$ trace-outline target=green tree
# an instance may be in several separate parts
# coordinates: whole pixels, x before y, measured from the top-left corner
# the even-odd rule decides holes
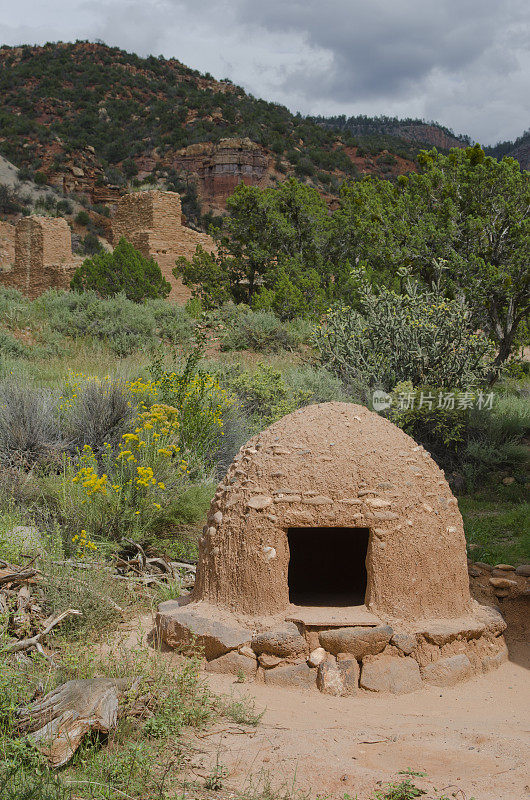
[[[332,246],[335,258],[366,264],[375,280],[395,287],[399,285],[399,268],[405,268],[429,284],[436,278],[440,266],[444,267],[449,293],[464,295],[472,311],[472,324],[487,331],[499,349],[495,365],[500,366],[510,355],[521,323],[527,318],[530,306],[530,173],[521,169],[516,160],[505,158],[500,162],[485,156],[479,145],[465,149],[453,149],[446,157],[435,150],[421,152],[419,158],[420,172],[399,178],[397,185],[372,178],[343,188],[340,209],[334,214]]]
[[[174,272],[200,296],[205,306],[216,305],[227,299],[246,303],[256,308],[271,308],[283,318],[320,313],[327,302],[339,292],[344,275],[349,280],[349,267],[341,272],[328,260],[330,217],[326,204],[315,189],[290,179],[276,188],[261,189],[240,184],[226,203],[229,213],[224,220],[222,229],[214,232],[218,252],[211,255],[199,248],[191,261],[180,258]]]
[[[157,263],[152,258],[147,259],[132,246],[125,238],[121,238],[114,251],[96,254],[91,258],[86,259],[76,271],[71,282],[71,290],[80,291],[94,290],[102,297],[111,297],[121,293],[131,300],[137,302],[150,298],[166,298],[172,288],[163,276]]]

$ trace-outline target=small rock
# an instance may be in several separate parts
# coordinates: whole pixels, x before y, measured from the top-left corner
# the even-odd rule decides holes
[[[268,546],[263,546],[262,549],[263,554],[266,560],[273,560],[276,556],[276,550],[274,547]]]
[[[482,571],[474,566],[469,566],[468,569],[468,574],[472,577],[479,577],[482,575]]]
[[[255,495],[248,500],[247,505],[248,508],[256,510],[262,510],[266,508],[271,505],[273,501],[272,497],[264,495]]]
[[[264,677],[265,683],[282,687],[314,687],[316,683],[316,672],[304,662],[300,664],[280,666],[264,671]]]
[[[518,575],[526,577],[530,577],[530,564],[524,564],[518,566],[515,571],[517,575]]]
[[[222,512],[218,511],[216,511],[213,516],[213,521],[218,525],[222,522],[223,518],[223,516]]]
[[[247,677],[254,677],[257,670],[257,662],[255,656],[252,660],[238,651],[232,651],[206,663],[206,672],[219,673],[225,673],[238,676],[242,674]]]
[[[474,566],[479,568],[482,570],[486,571],[491,572],[493,568],[492,565],[488,564],[484,562],[476,561],[478,562],[475,562]]]
[[[373,692],[388,692],[393,694],[408,693],[421,688],[421,677],[418,663],[411,657],[395,657],[384,655],[370,657],[363,661],[360,683],[361,687]]]
[[[317,667],[323,662],[326,657],[326,652],[323,647],[319,647],[312,651],[307,661],[308,665],[311,667]]]
[[[351,653],[357,660],[369,654],[374,655],[381,652],[389,642],[393,634],[393,629],[388,626],[338,628],[319,632],[320,644],[323,648],[334,655],[344,652]]]
[[[498,564],[493,568],[496,570],[507,571],[505,572],[515,571],[515,567],[511,565],[505,564]]]
[[[244,645],[238,648],[238,652],[242,655],[248,658],[255,660],[256,656],[254,652],[249,645]]]
[[[191,604],[180,607],[176,601],[172,600],[163,602],[159,605],[156,617],[156,626],[160,639],[173,649],[194,644],[203,649],[205,657],[209,661],[217,658],[229,651],[248,643],[251,633],[243,628],[233,627],[201,615]]]
[[[472,672],[472,668],[471,663],[465,654],[459,654],[450,657],[442,658],[432,663],[428,664],[421,669],[421,674],[424,681],[430,684],[442,687],[452,686],[470,676]]]
[[[334,696],[341,696],[344,692],[344,687],[342,673],[334,659],[324,661],[319,665],[317,673],[317,687],[322,693]]]
[[[277,656],[266,654],[268,653],[264,653],[259,656],[259,663],[264,669],[268,669],[273,668],[279,665],[283,660]]]
[[[502,483],[505,485],[511,485],[514,483],[515,479],[513,476],[511,476],[503,478]]]
[[[365,502],[370,506],[374,508],[382,508],[391,506],[391,502],[389,500],[385,500],[377,497],[373,498],[368,497]]]
[[[489,583],[496,589],[510,589],[518,586],[516,581],[501,577],[489,577]]]
[[[296,656],[307,651],[307,643],[305,639],[299,632],[297,626],[293,623],[286,623],[284,628],[278,630],[268,631],[254,636],[251,643],[252,648],[257,654],[266,653],[282,657]]]
[[[351,656],[348,658],[341,658],[338,662],[338,668],[341,673],[344,690],[343,694],[350,695],[358,694],[359,680],[360,670],[359,665],[356,659]],[[348,654],[340,654],[344,656]]]
[[[395,633],[391,639],[391,644],[395,646],[406,655],[409,655],[417,645],[417,639],[414,634],[404,633]]]

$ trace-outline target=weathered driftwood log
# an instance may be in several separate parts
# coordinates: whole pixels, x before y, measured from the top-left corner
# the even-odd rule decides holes
[[[38,649],[42,639],[56,626],[66,618],[71,615],[79,615],[83,613],[79,610],[73,609],[67,609],[66,611],[53,615],[46,620],[44,629],[34,636],[14,642],[6,647],[4,652],[9,653],[15,653],[35,647]]]
[[[27,707],[18,710],[19,729],[34,741],[53,767],[58,768],[67,763],[89,731],[96,731],[107,734],[117,725],[119,699],[130,685],[131,680],[121,679],[96,678],[69,681]]]

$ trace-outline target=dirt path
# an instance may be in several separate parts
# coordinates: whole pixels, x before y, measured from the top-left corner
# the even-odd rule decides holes
[[[427,688],[411,694],[397,696],[361,694],[354,698],[334,698],[315,691],[296,691],[252,683],[238,684],[231,675],[206,675],[213,692],[254,700],[257,711],[266,710],[260,724],[253,730],[223,720],[205,734],[190,733],[190,743],[195,754],[190,777],[203,782],[217,763],[228,772],[223,788],[242,790],[259,784],[263,789],[269,781],[276,790],[295,790],[315,797],[367,800],[383,783],[404,780],[398,773],[407,769],[426,773],[427,778],[414,778],[414,782],[428,793],[424,797],[465,800],[526,800],[530,797],[529,748],[530,720],[530,648],[522,615],[526,605],[518,604],[504,610],[509,623],[507,639],[512,659],[498,670],[451,688]],[[146,614],[131,630],[129,644],[150,629],[151,617]],[[177,664],[174,653],[167,653],[168,669]]]
[[[274,785],[295,785],[300,790],[322,797],[342,798],[346,794],[364,800],[384,782],[397,779],[397,771],[409,769],[427,773],[428,780],[417,779],[417,784],[428,791],[428,797],[453,796],[463,800],[522,800],[529,797],[530,777],[528,773],[529,693],[528,672],[523,666],[509,662],[499,670],[450,689],[428,689],[408,695],[396,696],[361,695],[355,698],[336,698],[323,695],[317,691],[304,693],[254,684],[240,685],[227,676],[211,675],[208,679],[213,691],[253,697],[259,709],[267,709],[260,725],[250,735],[242,736],[220,725],[221,732],[208,737],[205,765],[217,760],[229,770],[228,783],[239,788],[260,776],[270,775]]]

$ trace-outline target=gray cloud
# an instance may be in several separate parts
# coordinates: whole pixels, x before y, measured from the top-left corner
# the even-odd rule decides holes
[[[174,56],[190,66],[236,81],[257,96],[275,100],[304,113],[383,114],[432,118],[485,143],[517,136],[529,125],[527,98],[530,94],[530,19],[526,0],[437,0],[267,0],[106,0],[46,0],[22,0],[5,11],[0,24],[0,39],[10,43],[97,37],[143,55],[150,53]]]

